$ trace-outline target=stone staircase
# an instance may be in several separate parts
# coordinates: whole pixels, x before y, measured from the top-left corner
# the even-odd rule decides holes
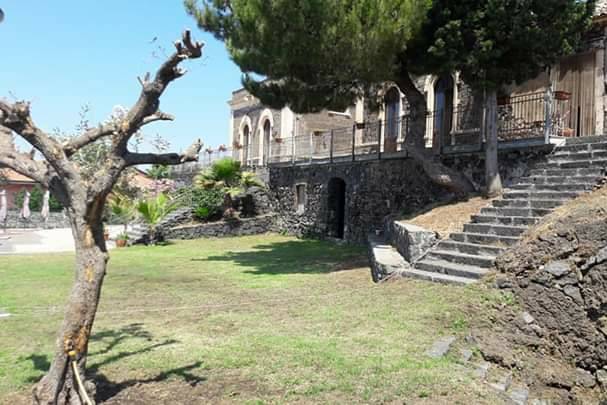
[[[482,208],[479,214],[472,216],[471,221],[464,226],[463,232],[451,234],[449,238],[438,242],[422,258],[417,260],[411,265],[404,260],[396,249],[380,238],[374,237],[370,238],[370,247],[374,266],[383,266],[383,274],[392,274],[447,283],[464,284],[473,283],[487,273],[494,263],[496,257],[508,247],[518,243],[522,234],[557,207],[585,192],[592,190],[605,176],[607,167],[607,137],[589,137],[568,140],[565,145],[556,147],[543,163],[534,166],[527,177],[520,178],[517,183],[505,191],[501,198],[494,200],[491,207]]]

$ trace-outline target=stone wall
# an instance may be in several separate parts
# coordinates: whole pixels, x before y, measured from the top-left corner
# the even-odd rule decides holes
[[[66,215],[62,212],[51,212],[47,221],[44,221],[39,212],[33,212],[28,220],[24,220],[20,218],[20,211],[16,210],[9,210],[6,224],[7,228],[26,228],[30,229],[39,228],[47,229],[64,228],[69,228],[70,224]],[[1,222],[0,226],[5,226]]]
[[[329,181],[337,177],[345,181],[344,227],[344,239],[353,242],[364,242],[368,234],[380,229],[386,215],[405,215],[419,210],[425,206],[450,195],[446,190],[432,183],[419,164],[408,158],[387,160],[341,163],[330,165],[292,166],[275,166],[270,168],[269,189],[274,200],[274,209],[278,215],[277,222],[278,229],[294,235],[320,237],[335,236],[335,209],[330,208],[334,201],[329,194]],[[544,155],[552,150],[551,146],[499,152],[500,169],[505,187],[511,185],[515,180],[528,174],[532,164],[541,161]],[[484,185],[484,156],[480,152],[443,157],[444,163],[466,174],[480,191]],[[302,208],[297,199],[297,186],[305,187],[305,200]]]
[[[330,208],[329,183],[331,179],[338,178],[345,181],[344,228],[344,239],[354,242],[365,242],[368,233],[381,228],[383,218],[389,214],[413,212],[447,194],[443,189],[432,184],[419,165],[410,159],[363,162],[357,162],[318,166],[273,167],[270,171],[270,190],[275,199],[275,208],[278,214],[278,229],[299,236],[335,236],[335,229],[330,229],[329,224],[334,224],[335,211]],[[296,189],[297,185],[305,187],[305,198],[303,209],[299,209],[296,199]]]
[[[261,234],[277,230],[274,225],[275,221],[275,216],[270,214],[251,218],[245,218],[237,220],[213,222],[214,223],[184,225],[172,228],[164,232],[165,239],[195,239],[209,237],[216,237],[237,236]]]
[[[529,174],[531,166],[542,161],[546,155],[554,149],[552,145],[539,146],[506,150],[500,150],[498,158],[499,162],[499,167],[503,186],[507,187],[511,185],[518,179]],[[442,162],[446,165],[464,173],[468,179],[472,182],[477,190],[481,190],[485,185],[485,163],[484,152],[478,153],[466,153],[442,156]]]

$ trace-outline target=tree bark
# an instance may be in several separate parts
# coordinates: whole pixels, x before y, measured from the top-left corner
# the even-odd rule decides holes
[[[440,156],[434,156],[431,150],[429,152],[425,146],[425,140],[427,113],[427,109],[426,100],[424,96],[419,90],[407,72],[403,71],[398,81],[396,82],[405,95],[409,104],[410,111],[409,112],[408,133],[405,139],[405,143],[409,156],[419,163],[432,182],[448,189],[453,192],[460,194],[467,194],[474,191],[474,187],[468,178],[461,173],[446,166],[440,160]]]
[[[33,389],[33,400],[34,404],[55,405],[80,405],[86,403],[78,385],[71,364],[72,359],[76,361],[80,376],[84,380],[84,373],[86,365],[89,339],[94,322],[102,285],[109,256],[106,249],[101,221],[95,219],[87,221],[84,216],[70,217],[76,249],[76,257],[75,280],[69,298],[63,322],[57,336],[55,351],[55,356],[49,371]],[[94,401],[94,384],[86,382],[86,388],[89,398]]]
[[[501,194],[502,190],[502,185],[498,162],[498,138],[497,121],[498,117],[497,110],[497,93],[495,89],[487,92],[484,100],[486,109],[485,120],[485,171],[486,185],[485,192],[485,196],[490,198]]]

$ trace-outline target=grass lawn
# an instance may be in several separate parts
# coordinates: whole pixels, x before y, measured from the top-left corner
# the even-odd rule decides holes
[[[180,242],[162,247],[138,247],[113,251],[90,347],[89,371],[99,384],[98,402],[143,404],[150,403],[182,404],[201,403],[496,403],[496,399],[461,366],[457,352],[436,361],[423,355],[436,339],[445,335],[466,336],[469,308],[486,306],[495,296],[480,287],[453,287],[409,280],[376,286],[371,282],[364,249],[273,235]],[[72,255],[0,256],[0,306],[15,315],[0,321],[0,403],[27,403],[30,387],[47,369],[62,310],[73,276]]]

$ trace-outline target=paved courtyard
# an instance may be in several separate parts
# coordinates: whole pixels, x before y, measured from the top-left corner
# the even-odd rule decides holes
[[[72,234],[70,228],[63,228],[59,229],[46,230],[38,229],[9,229],[6,234],[0,229],[0,255],[21,254],[52,253],[69,252],[74,250],[74,244]],[[122,226],[109,226],[111,238],[122,231]],[[108,241],[108,249],[116,247],[113,241]]]

